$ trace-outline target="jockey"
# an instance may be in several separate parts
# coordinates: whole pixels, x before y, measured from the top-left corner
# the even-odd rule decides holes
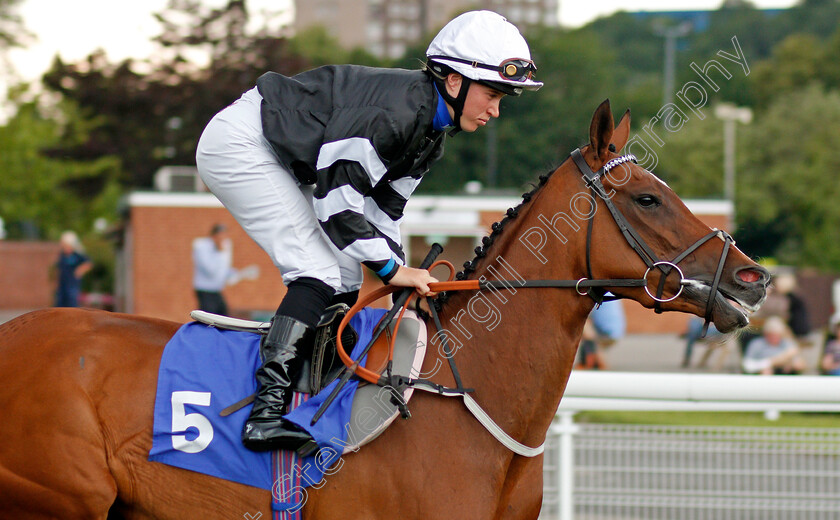
[[[260,388],[242,435],[243,444],[252,450],[297,449],[309,440],[308,434],[283,419],[291,386],[311,352],[314,330],[325,308],[336,303],[355,304],[363,279],[362,264],[373,271],[385,283],[414,289],[422,295],[432,295],[427,284],[437,281],[427,271],[406,266],[398,232],[405,204],[431,164],[441,157],[445,133],[472,132],[499,115],[500,98],[543,86],[532,78],[535,69],[526,40],[505,18],[488,10],[464,13],[445,26],[428,47],[426,67],[421,71],[372,68],[350,65],[329,65],[288,77],[270,71],[259,78],[255,86],[211,119],[198,142],[196,158],[199,176],[245,230],[270,256],[288,288],[260,348],[262,364],[255,375]]]

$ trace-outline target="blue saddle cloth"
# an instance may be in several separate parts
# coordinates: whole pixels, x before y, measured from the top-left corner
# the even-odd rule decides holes
[[[250,407],[243,408],[226,417],[218,415],[224,408],[254,393],[257,389],[254,373],[259,366],[259,334],[224,330],[193,322],[183,325],[166,345],[160,364],[154,414],[153,443],[148,459],[166,464],[265,489],[271,489],[275,483],[272,473],[271,452],[251,452],[243,446],[240,439],[242,428],[250,412]],[[325,471],[340,457],[347,442],[347,424],[350,418],[351,406],[357,382],[352,381],[344,387],[334,403],[314,427],[309,425],[312,416],[337,382],[333,383],[285,416],[311,433],[322,449],[304,461],[303,487],[321,482]],[[367,308],[353,316],[350,323],[360,336],[352,355],[354,359],[369,341],[375,326],[386,310]]]

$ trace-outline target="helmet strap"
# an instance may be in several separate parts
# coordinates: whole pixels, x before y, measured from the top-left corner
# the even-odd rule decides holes
[[[450,95],[446,87],[446,78],[443,79],[442,89],[440,89],[440,94],[449,105],[453,108],[454,114],[453,121],[455,126],[455,130],[449,134],[451,135],[461,130],[461,124],[460,120],[462,115],[466,99],[472,80],[464,75],[460,75],[462,79],[458,95],[454,97]]]

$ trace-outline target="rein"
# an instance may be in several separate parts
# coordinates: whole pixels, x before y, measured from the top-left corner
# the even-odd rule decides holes
[[[714,300],[717,295],[724,266],[730,247],[735,242],[727,232],[715,228],[670,261],[660,259],[613,203],[601,180],[613,168],[627,162],[637,163],[635,155],[628,154],[607,161],[596,173],[592,171],[579,149],[575,149],[571,155],[588,188],[603,201],[627,242],[645,263],[647,268],[641,278],[615,279],[595,279],[591,266],[591,250],[594,216],[588,219],[586,245],[586,258],[587,276],[576,280],[452,280],[455,270],[451,263],[445,261],[431,262],[443,249],[436,243],[424,262],[430,270],[439,265],[446,265],[451,271],[448,281],[429,283],[429,289],[434,292],[492,289],[525,288],[573,288],[580,296],[589,296],[599,305],[604,301],[621,299],[617,296],[606,296],[607,289],[618,287],[643,287],[648,296],[654,300],[655,312],[662,313],[661,304],[676,299],[692,281],[685,278],[678,264],[715,236],[723,239],[724,245],[710,289],[705,311],[704,337],[711,321]],[[469,394],[472,390],[463,387],[446,334],[442,328],[436,307],[431,297],[427,298],[431,315],[441,338],[443,349],[456,383],[453,389],[427,380],[406,378],[392,375],[392,361],[397,329],[406,309],[417,294],[411,290],[409,297],[400,297],[383,322],[399,313],[389,346],[389,361],[383,375],[361,366],[360,360],[354,360],[346,353],[341,342],[342,332],[354,314],[377,299],[405,289],[400,287],[384,286],[362,298],[347,312],[337,331],[337,353],[346,367],[342,378],[345,382],[352,374],[373,384],[390,389],[393,401],[405,419],[410,416],[401,392],[409,387],[449,397],[460,396],[469,410],[494,437],[507,447],[519,455],[531,457],[541,454],[544,449],[544,443],[533,449],[514,440],[495,423]],[[678,291],[671,297],[663,298],[667,276],[675,270],[680,278]],[[655,294],[648,288],[648,276],[654,268],[662,272]],[[333,394],[323,404],[312,420],[313,425],[333,399]],[[376,333],[369,346],[378,338]],[[332,393],[337,393],[340,384]]]

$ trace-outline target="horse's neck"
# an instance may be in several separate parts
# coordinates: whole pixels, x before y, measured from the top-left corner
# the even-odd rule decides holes
[[[514,282],[514,290],[484,291],[477,293],[456,293],[445,306],[443,326],[451,335],[463,342],[454,358],[461,372],[464,385],[476,389],[475,398],[509,433],[535,445],[541,441],[558,405],[572,367],[585,320],[593,305],[590,299],[579,295],[572,289],[546,288],[517,288]],[[474,276],[492,279],[550,279],[575,280],[585,275],[584,251],[586,238],[586,229],[566,237],[568,242],[559,247],[552,247],[547,263],[543,264],[517,239],[537,222],[537,214],[552,216],[557,210],[543,197],[542,205],[537,201],[512,222],[478,265]]]

